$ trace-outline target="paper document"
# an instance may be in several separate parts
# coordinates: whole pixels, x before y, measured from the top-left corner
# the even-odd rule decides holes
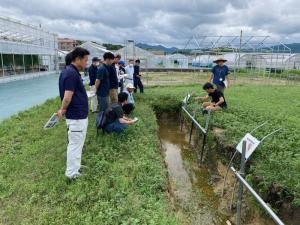
[[[59,119],[57,113],[54,113],[47,122],[44,126],[44,129],[48,129],[53,127],[58,123]]]
[[[88,98],[94,97],[96,95],[94,91],[87,91],[87,94]]]

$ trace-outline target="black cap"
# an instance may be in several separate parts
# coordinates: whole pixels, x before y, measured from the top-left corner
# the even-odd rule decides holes
[[[93,57],[92,60],[92,62],[95,62],[100,61],[98,57]]]

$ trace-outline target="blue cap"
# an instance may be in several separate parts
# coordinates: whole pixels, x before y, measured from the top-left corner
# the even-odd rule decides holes
[[[125,62],[122,60],[121,59],[118,63],[118,64],[123,65],[125,65]]]

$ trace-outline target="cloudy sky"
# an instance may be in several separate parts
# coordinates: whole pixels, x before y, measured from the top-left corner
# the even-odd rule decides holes
[[[133,39],[138,42],[163,44],[167,46],[183,46],[191,35],[196,33],[200,35],[239,35],[241,28],[245,35],[269,35],[278,40],[282,40],[287,43],[300,42],[300,0],[190,0],[77,0],[17,0],[0,0],[0,15],[11,17],[36,25],[41,24],[43,28],[56,33],[60,36],[86,40],[114,43],[124,43],[124,40]]]

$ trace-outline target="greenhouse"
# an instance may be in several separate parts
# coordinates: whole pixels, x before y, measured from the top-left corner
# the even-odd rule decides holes
[[[188,57],[182,54],[173,54],[171,55],[167,55],[166,58],[166,68],[188,68]]]
[[[58,70],[57,65],[57,35],[44,30],[42,28],[7,18],[1,17],[0,18],[0,77],[5,78],[14,76],[27,74],[36,75],[44,74]]]
[[[116,51],[115,54],[120,54],[125,61],[127,61],[130,59],[135,59],[133,60],[139,59],[141,62],[141,66],[144,67],[150,68],[151,67],[155,67],[161,63],[162,63],[161,59],[150,52],[141,48],[137,47],[134,42],[135,41],[127,41],[126,46]]]
[[[90,53],[89,62],[87,63],[91,64],[93,56],[94,57],[102,58],[102,57],[105,52],[109,52],[105,47],[96,43],[88,41],[89,42],[86,42],[80,45],[80,47],[87,49]]]

